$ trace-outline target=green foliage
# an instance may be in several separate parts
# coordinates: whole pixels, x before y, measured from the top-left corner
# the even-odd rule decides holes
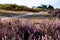
[[[17,11],[32,11],[32,12],[37,10],[30,8],[26,6],[21,6],[14,4],[0,4],[0,9],[10,10]]]
[[[53,10],[54,8],[54,7],[50,5],[47,7],[47,5],[43,5],[43,4],[40,6],[36,6],[38,7],[32,6],[34,7],[30,8],[26,6],[21,6],[14,4],[0,4],[0,9],[10,10],[17,11],[33,11],[31,12],[42,11],[49,10]]]
[[[11,10],[12,10],[18,7],[18,5],[14,4],[0,4],[0,9]]]
[[[42,10],[47,10],[47,5],[45,5],[41,4],[43,5],[36,7],[39,9],[37,10],[44,11]]]
[[[43,5],[35,7],[39,10],[54,10],[54,7],[50,5],[49,6],[41,4]]]
[[[48,10],[54,10],[54,7],[50,5],[48,6]]]
[[[47,9],[47,5],[43,5],[42,3],[42,8]]]

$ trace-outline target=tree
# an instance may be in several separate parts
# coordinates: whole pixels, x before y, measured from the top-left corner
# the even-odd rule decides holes
[[[40,4],[42,5],[42,8],[47,9],[47,5]]]
[[[54,7],[50,5],[48,6],[48,10],[54,10]]]
[[[42,5],[40,6],[38,6],[37,9],[41,11],[46,10],[47,10],[47,5],[40,4]]]
[[[33,6],[32,9],[33,9],[37,7]]]

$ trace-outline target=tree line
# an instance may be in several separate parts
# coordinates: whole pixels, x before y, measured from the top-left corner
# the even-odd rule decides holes
[[[30,11],[34,12],[47,10],[54,10],[54,7],[50,5],[47,7],[47,5],[43,5],[43,4],[40,6],[34,7],[34,6],[31,8],[30,8],[26,6],[21,6],[14,4],[0,4],[0,9],[10,10],[17,11]]]
[[[37,6],[36,9],[38,8],[40,10],[54,10],[54,6],[51,5],[47,6],[48,5],[41,4],[41,6]]]

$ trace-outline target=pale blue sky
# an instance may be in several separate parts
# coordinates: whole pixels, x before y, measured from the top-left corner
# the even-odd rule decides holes
[[[60,8],[60,0],[0,0],[0,4],[8,4],[6,3],[10,4],[14,4],[23,5],[30,7],[34,6],[38,6],[42,4],[47,4],[47,5],[51,4],[52,5],[56,8]]]

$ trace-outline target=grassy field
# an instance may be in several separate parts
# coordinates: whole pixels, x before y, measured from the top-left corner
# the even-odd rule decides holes
[[[23,11],[14,11],[6,10],[0,9],[0,12],[7,13],[9,13],[20,14],[32,13],[33,12]]]

